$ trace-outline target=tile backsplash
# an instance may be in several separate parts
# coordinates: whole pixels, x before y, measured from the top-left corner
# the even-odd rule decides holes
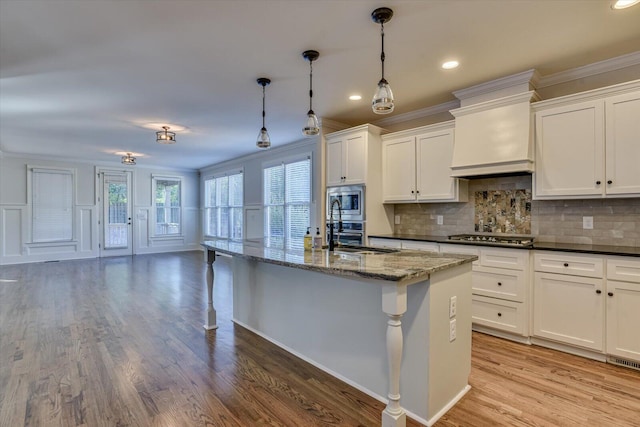
[[[475,191],[474,196],[474,231],[481,232],[511,234],[531,234],[531,191],[528,189],[518,189],[512,190],[508,189],[504,190]]]
[[[531,200],[531,176],[476,179],[469,181],[469,203],[443,203],[401,204],[395,205],[395,214],[400,216],[400,224],[396,225],[394,232],[404,234],[418,234],[440,236],[463,233],[476,233],[476,224],[491,224],[513,230],[514,225],[516,231],[499,231],[509,234],[533,234],[538,241],[628,246],[640,247],[640,198],[591,199],[579,200]],[[593,229],[583,229],[583,216],[593,216]],[[525,201],[523,218],[522,208],[511,207],[511,203],[522,206],[522,201],[527,200],[528,193],[530,203],[528,215]],[[436,224],[438,215],[443,215],[443,225]],[[478,193],[482,194],[483,201],[478,202]],[[527,222],[531,231],[525,231]],[[487,192],[487,198],[484,202],[484,192]]]

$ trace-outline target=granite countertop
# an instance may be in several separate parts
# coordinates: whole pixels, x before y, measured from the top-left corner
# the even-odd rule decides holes
[[[597,254],[631,256],[640,257],[640,247],[630,246],[597,245],[547,242],[542,242],[534,241],[533,246],[508,246],[486,242],[477,242],[455,241],[450,240],[445,236],[436,236],[412,234],[384,234],[382,235],[371,235],[368,237],[388,239],[407,240],[454,244],[459,244],[479,246],[488,246],[526,250],[532,249]]]
[[[374,279],[397,282],[420,279],[426,280],[431,273],[451,268],[462,264],[470,263],[478,258],[474,255],[442,254],[421,251],[407,250],[401,250],[389,253],[345,253],[338,250],[330,252],[326,249],[317,249],[312,251],[294,250],[287,251],[265,247],[261,240],[230,241],[226,240],[208,240],[201,243],[205,248],[219,252],[252,260],[341,276],[351,276],[368,279]]]

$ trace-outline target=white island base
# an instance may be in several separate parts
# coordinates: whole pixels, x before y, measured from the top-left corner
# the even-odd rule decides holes
[[[322,273],[233,256],[234,322],[253,331],[277,345],[388,405],[382,415],[382,426],[405,426],[405,414],[430,427],[469,390],[468,380],[471,366],[471,262],[431,273],[429,277],[399,282]],[[450,322],[455,318],[456,338],[450,342]],[[450,318],[450,299],[456,296],[456,314]]]

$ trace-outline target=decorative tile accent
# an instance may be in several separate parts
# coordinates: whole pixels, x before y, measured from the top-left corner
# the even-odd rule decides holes
[[[474,198],[475,202],[474,223],[475,232],[517,234],[531,234],[531,191],[527,189],[516,189],[514,190],[493,190],[477,191]]]

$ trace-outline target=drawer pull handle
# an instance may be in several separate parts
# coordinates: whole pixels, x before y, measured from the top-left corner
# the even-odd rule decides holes
[[[568,267],[570,265],[568,263],[564,263],[564,267]]]
[[[607,183],[608,184],[610,185],[614,182],[612,180],[608,180]]]
[[[601,183],[601,182],[599,179],[597,182],[596,180],[596,185],[600,185]]]
[[[501,317],[502,315],[502,313],[498,312],[498,317]]]
[[[612,297],[614,295],[613,292],[608,292],[608,296]]]
[[[502,286],[502,283],[500,282],[496,283],[499,285],[497,286]]]
[[[596,294],[601,294],[602,292],[602,291],[598,289],[597,291],[596,289]]]

